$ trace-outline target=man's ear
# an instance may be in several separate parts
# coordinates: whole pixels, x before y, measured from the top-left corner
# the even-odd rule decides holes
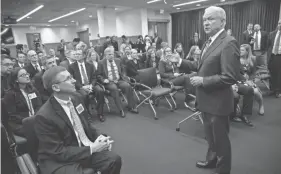
[[[52,86],[52,90],[56,92],[59,92],[60,90],[60,86],[59,88],[58,84],[53,84]]]

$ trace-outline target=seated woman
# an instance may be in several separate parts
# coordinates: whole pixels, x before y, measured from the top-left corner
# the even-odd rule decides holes
[[[173,63],[169,60],[174,56],[178,56],[172,54],[172,51],[170,47],[166,47],[163,52],[163,56],[160,60],[159,65],[159,71],[161,79],[163,79],[173,83],[173,85],[178,86],[184,86],[184,87],[186,94],[189,94],[192,87],[192,86],[190,83],[190,78],[188,74],[180,73],[179,74],[179,69],[176,64]],[[186,95],[185,102],[188,103],[192,100],[194,99],[189,96],[190,95]]]
[[[156,57],[156,50],[154,48],[150,48],[147,53],[146,67],[145,65],[146,68],[155,67],[158,71],[159,58]]]
[[[185,54],[181,43],[177,43],[175,46],[174,51],[174,53],[178,54],[183,60],[185,55]]]
[[[200,57],[201,52],[200,48],[196,45],[194,46],[192,46],[187,56],[186,55],[186,59],[187,59],[191,61],[198,61]]]
[[[25,69],[17,67],[11,73],[11,88],[4,97],[4,101],[7,107],[7,110],[10,116],[10,118],[9,123],[13,132],[18,135],[23,136],[24,136],[22,128],[22,120],[27,117],[34,115],[38,109],[42,106],[42,101],[39,92],[34,87],[31,82],[29,75]]]
[[[132,49],[131,52],[132,54],[131,55],[132,59],[127,61],[126,64],[127,69],[126,67],[126,69],[127,73],[126,73],[128,77],[132,77],[133,78],[137,81],[139,81],[138,72],[139,69],[141,69],[140,64],[138,58],[138,54],[136,49]]]
[[[94,66],[94,70],[97,71],[98,65],[98,61],[99,63],[100,58],[96,51],[94,50],[89,50],[88,54],[87,55],[86,61]]]

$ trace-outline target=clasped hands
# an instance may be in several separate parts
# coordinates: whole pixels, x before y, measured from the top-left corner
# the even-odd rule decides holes
[[[93,142],[91,146],[90,144],[90,146],[92,153],[104,151],[109,150],[107,151],[111,151],[113,142],[115,141],[109,139],[112,137],[108,136],[101,135],[95,140],[94,144]]]
[[[91,93],[93,90],[92,84],[88,84],[90,85],[86,85],[82,87],[87,93]]]

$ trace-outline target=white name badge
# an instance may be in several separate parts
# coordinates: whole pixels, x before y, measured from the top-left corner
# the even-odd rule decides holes
[[[33,99],[37,97],[38,96],[34,93],[30,93],[32,94],[28,94],[28,98],[31,99]]]
[[[79,104],[76,108],[76,109],[78,113],[79,114],[81,114],[84,110],[84,106],[83,108],[82,104]]]

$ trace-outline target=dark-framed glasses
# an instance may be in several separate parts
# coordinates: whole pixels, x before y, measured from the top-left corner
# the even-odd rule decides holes
[[[19,77],[29,77],[31,75],[29,73],[25,73],[18,76]]]

